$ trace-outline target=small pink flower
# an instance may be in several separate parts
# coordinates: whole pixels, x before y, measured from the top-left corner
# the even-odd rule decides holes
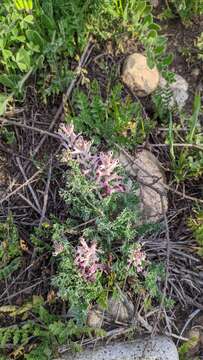
[[[75,140],[73,154],[75,153],[76,154],[85,154],[89,153],[91,145],[92,145],[92,143],[84,140],[85,139],[81,136],[80,136]]]
[[[122,192],[127,191],[123,182],[123,177],[118,175],[117,172],[119,164],[119,160],[113,157],[113,153],[111,152],[106,153],[102,152],[97,155],[93,155],[90,150],[91,150],[92,141],[87,141],[79,134],[77,135],[74,131],[74,124],[64,125],[64,124],[60,126],[59,133],[63,141],[64,146],[70,153],[73,159],[77,161],[80,166],[81,172],[90,179],[96,182],[101,191],[102,197],[108,196],[115,192]],[[69,157],[64,156],[65,159]]]
[[[99,258],[98,254],[101,253],[101,250],[97,249],[97,245],[94,241],[89,247],[88,245],[84,239],[85,238],[81,238],[80,241],[80,245],[77,247],[76,252],[74,263],[79,270],[84,279],[88,281],[95,281],[96,277],[96,274],[98,270],[102,270],[103,272],[103,266],[99,262]]]
[[[77,137],[77,136],[74,131],[74,126],[73,124],[69,124],[65,125],[66,124],[61,124],[59,129],[58,132],[59,134],[66,143],[68,143],[68,145],[72,146],[72,145],[75,141]],[[65,143],[64,144],[65,146]]]
[[[136,269],[138,273],[143,271],[145,263],[144,265],[146,259],[146,255],[144,251],[141,251],[141,246],[139,243],[136,248],[130,252],[128,262],[129,267],[132,266]]]

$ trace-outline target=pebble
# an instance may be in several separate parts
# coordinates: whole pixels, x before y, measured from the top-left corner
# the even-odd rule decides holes
[[[123,67],[122,78],[123,82],[129,87],[134,94],[140,97],[143,97],[148,95],[155,91],[159,84],[159,73],[156,67],[151,70],[147,64],[147,58],[143,55],[139,53],[134,53],[129,55],[126,60]]]

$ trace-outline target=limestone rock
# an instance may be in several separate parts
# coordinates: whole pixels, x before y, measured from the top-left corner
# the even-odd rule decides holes
[[[143,97],[148,95],[152,93],[158,87],[159,81],[159,73],[156,67],[151,70],[147,64],[147,58],[143,55],[139,53],[135,53],[128,56],[124,64],[123,68],[122,79],[125,84],[138,96]]]
[[[181,76],[177,74],[175,76],[175,80],[172,84],[168,85],[172,92],[172,98],[170,104],[171,107],[175,105],[177,105],[179,109],[182,109],[184,107],[189,96],[188,91],[188,84],[186,80]],[[167,83],[165,79],[163,78],[161,78],[159,84],[159,86],[164,89]]]
[[[109,301],[108,308],[107,312],[113,319],[122,322],[126,322],[131,321],[134,313],[134,307],[131,301],[128,300],[127,305],[123,302],[122,301],[117,299],[111,298]]]
[[[117,343],[112,345],[108,345],[92,350],[93,349],[83,351],[82,353],[76,354],[71,354],[63,355],[63,360],[72,360],[74,357],[74,360],[133,360],[178,360],[179,358],[178,353],[175,345],[171,339],[167,337],[163,336],[157,336],[153,338],[144,338],[135,340],[131,342]]]
[[[165,181],[166,182],[164,173],[161,167],[161,164],[151,152],[147,150],[142,150],[140,153],[139,151],[133,159],[133,163],[128,159],[126,155],[120,154],[119,158],[120,162],[128,173],[136,178],[139,184],[139,190],[137,194],[140,200],[140,208],[142,216],[142,223],[155,223],[159,221],[163,218],[164,212],[166,212],[168,208],[168,202],[164,185]]]
[[[102,311],[94,309],[90,309],[92,310],[89,310],[87,318],[87,325],[92,328],[98,329],[102,327],[103,320],[103,316]]]

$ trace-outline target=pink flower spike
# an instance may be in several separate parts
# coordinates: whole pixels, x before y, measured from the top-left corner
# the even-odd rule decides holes
[[[146,259],[146,253],[143,251],[141,251],[141,246],[139,243],[136,248],[130,252],[128,262],[129,266],[134,266],[138,273],[139,273],[143,271],[144,269],[144,263]]]
[[[97,155],[93,155],[91,152],[92,141],[86,141],[83,136],[74,132],[74,124],[67,124],[69,125],[62,124],[59,129],[59,133],[63,142],[64,147],[70,152],[69,157],[72,159],[77,161],[80,167],[82,173],[88,178],[96,182],[97,186],[101,189],[101,194],[103,197],[108,196],[115,192],[122,192],[126,191],[126,189],[123,181],[123,177],[118,175],[117,171],[119,164],[119,160],[113,157],[113,152],[108,152],[106,153],[102,152]],[[64,157],[64,158],[68,159],[68,157]]]
[[[65,125],[66,124],[61,124],[59,129],[58,132],[60,136],[61,136],[64,141],[66,141],[69,146],[73,144],[76,139],[78,135],[75,134],[74,130],[74,126],[73,124],[69,124]]]
[[[90,281],[94,281],[96,278],[96,274],[99,269],[101,272],[101,265],[99,262],[99,258],[98,254],[102,251],[98,249],[97,248],[96,242],[93,242],[89,247],[88,245],[84,239],[85,238],[81,238],[80,240],[80,244],[77,248],[76,250],[76,254],[74,262],[76,266],[85,280]]]

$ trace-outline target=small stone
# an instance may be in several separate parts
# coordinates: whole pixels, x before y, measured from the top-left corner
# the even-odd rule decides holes
[[[150,0],[150,2],[152,6],[152,7],[157,8],[159,5],[159,0]]]
[[[65,354],[61,357],[65,360],[72,360],[74,357],[74,360],[133,360],[179,360],[178,352],[175,345],[171,339],[167,337],[163,336],[157,336],[152,338],[150,337],[146,337],[140,338],[130,342],[117,343],[115,342],[114,344],[87,350],[80,353],[70,354]]]
[[[165,190],[164,185],[166,183],[165,176],[164,172],[161,166],[161,164],[151,152],[147,150],[143,150],[137,153],[133,159],[132,165],[127,156],[122,153],[119,157],[120,162],[128,173],[136,178],[139,184],[139,190],[137,195],[140,200],[140,209],[142,217],[141,223],[156,223],[162,219],[165,213],[168,209],[168,201]]]
[[[92,328],[100,328],[102,327],[103,319],[103,315],[101,311],[100,310],[92,309],[90,310],[89,310],[87,318],[87,325]]]
[[[198,68],[194,68],[191,73],[193,75],[191,76],[198,77],[200,74],[200,69]]]
[[[127,305],[123,302],[122,301],[117,299],[111,298],[109,301],[107,312],[114,320],[122,322],[128,322],[133,319],[132,318],[134,313],[134,307],[131,301],[127,300]]]
[[[177,74],[175,74],[174,82],[168,85],[172,92],[172,98],[170,104],[171,108],[172,107],[176,104],[180,110],[181,109],[184,107],[189,96],[188,91],[188,84],[186,80],[181,76]],[[159,86],[164,89],[165,88],[167,83],[165,79],[164,78],[160,78]]]
[[[143,97],[148,95],[155,91],[158,86],[159,82],[159,73],[156,67],[151,70],[147,64],[147,58],[143,55],[139,53],[135,53],[128,56],[124,64],[123,68],[122,79],[125,84],[138,96]]]

